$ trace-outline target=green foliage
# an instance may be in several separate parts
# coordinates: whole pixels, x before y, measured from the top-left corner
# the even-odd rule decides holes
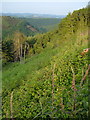
[[[26,41],[29,45],[29,49],[27,53],[27,59],[26,59],[24,64],[19,64],[18,62],[14,63],[10,63],[6,65],[3,69],[3,107],[2,105],[3,111],[3,118],[9,118],[14,117],[12,118],[33,119],[41,119],[46,118],[46,119],[50,118],[65,119],[67,118],[72,119],[87,119],[88,115],[88,76],[87,72],[89,69],[88,62],[87,57],[88,59],[88,54],[83,55],[82,57],[81,53],[83,49],[88,47],[88,37],[87,30],[88,32],[87,25],[87,19],[86,10],[88,9],[80,9],[82,10],[75,11],[71,14],[67,14],[69,15],[61,21],[57,30],[43,34],[37,34],[36,36],[32,37],[27,37]]]

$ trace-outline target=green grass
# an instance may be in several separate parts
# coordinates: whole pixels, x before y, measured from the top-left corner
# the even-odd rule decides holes
[[[34,118],[35,116],[39,117],[39,116],[36,115],[41,111],[40,117],[47,117],[45,116],[49,114],[51,118],[53,114],[53,116],[56,117],[66,118],[71,117],[80,117],[81,113],[86,115],[88,105],[84,103],[86,103],[88,98],[87,93],[87,79],[81,89],[80,84],[82,76],[82,69],[84,73],[87,69],[87,67],[86,56],[82,58],[81,59],[80,53],[86,45],[82,46],[77,46],[77,44],[71,45],[71,44],[67,42],[67,45],[58,47],[53,49],[51,48],[47,48],[41,53],[26,59],[24,64],[20,64],[19,62],[10,64],[4,67],[3,70],[3,103],[4,113],[8,113],[8,117],[10,117],[11,113],[10,112],[10,104],[11,94],[13,90],[13,109],[14,117],[30,118]],[[78,104],[81,106],[77,106],[76,110],[72,110],[74,102],[73,101],[74,92],[72,88],[71,89],[72,86],[73,74],[71,70],[71,66],[72,67],[75,73],[75,79],[76,87],[78,90],[76,93],[76,97],[75,99],[77,100],[76,105]],[[52,102],[52,80],[54,80],[54,102]],[[64,109],[65,113],[61,112],[60,107],[62,106],[58,106],[63,103],[61,103],[61,99],[63,99]],[[80,111],[78,116],[76,113],[79,109],[83,109],[83,113]],[[55,112],[53,109],[51,112],[52,104],[53,103],[54,108],[55,106]],[[53,69],[54,65],[55,63],[56,65],[55,70]],[[71,114],[66,114],[67,111],[71,112],[69,113]],[[87,95],[86,96],[86,97],[83,96]]]
[[[48,49],[44,50],[41,54],[33,56],[30,58],[28,58],[26,59],[24,64],[20,64],[19,62],[13,63],[11,63],[7,65],[3,68],[3,78],[2,80],[3,84],[3,88],[7,88],[8,91],[8,89],[10,90],[15,88],[19,86],[20,84],[21,86],[22,81],[26,79],[26,76],[29,74],[30,75],[34,72],[46,66],[50,63],[52,56],[53,56],[58,53],[58,49],[57,48],[55,49]]]

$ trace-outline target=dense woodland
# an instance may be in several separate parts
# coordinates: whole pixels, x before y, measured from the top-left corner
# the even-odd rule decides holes
[[[84,54],[81,54],[85,48],[88,48],[88,8],[82,8],[84,9],[77,10],[72,13],[70,13],[64,18],[60,22],[58,26],[55,30],[49,31],[46,33],[39,33],[33,36],[34,35],[29,34],[27,30],[21,27],[22,31],[18,29],[17,30],[13,28],[13,35],[7,35],[7,37],[3,38],[2,44],[3,66],[3,73],[2,84],[3,82],[2,91],[2,119],[9,118],[13,118],[20,119],[18,118],[27,119],[45,119],[43,118],[49,119],[53,118],[62,119],[70,118],[87,119],[89,106],[88,105],[88,73],[90,69],[88,57],[88,53]],[[41,21],[40,24],[35,24],[32,29],[39,31],[39,26],[42,26],[43,24]],[[16,19],[13,25],[15,26],[20,22]],[[12,25],[10,21],[11,25],[6,27],[6,28],[10,27],[10,32],[12,29]],[[29,20],[27,20],[29,24],[28,28],[30,28],[30,24]],[[10,19],[10,17],[6,17],[5,19]],[[50,21],[51,24],[54,23]],[[23,32],[25,30],[26,34]],[[13,20],[15,19],[17,18],[13,18]],[[2,33],[5,34],[7,33]]]

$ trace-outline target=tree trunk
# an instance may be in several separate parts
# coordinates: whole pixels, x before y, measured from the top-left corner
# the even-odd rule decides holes
[[[25,42],[24,53],[24,61],[25,63],[25,59],[26,49],[26,44]]]
[[[22,61],[22,43],[20,46],[20,64]]]

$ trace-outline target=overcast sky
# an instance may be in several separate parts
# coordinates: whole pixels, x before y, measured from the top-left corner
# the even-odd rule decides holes
[[[51,14],[62,15],[66,15],[70,12],[74,12],[72,11],[77,10],[87,6],[88,4],[88,0],[2,0],[2,12],[9,13],[32,13],[47,14]],[[1,13],[1,9],[0,11]]]

